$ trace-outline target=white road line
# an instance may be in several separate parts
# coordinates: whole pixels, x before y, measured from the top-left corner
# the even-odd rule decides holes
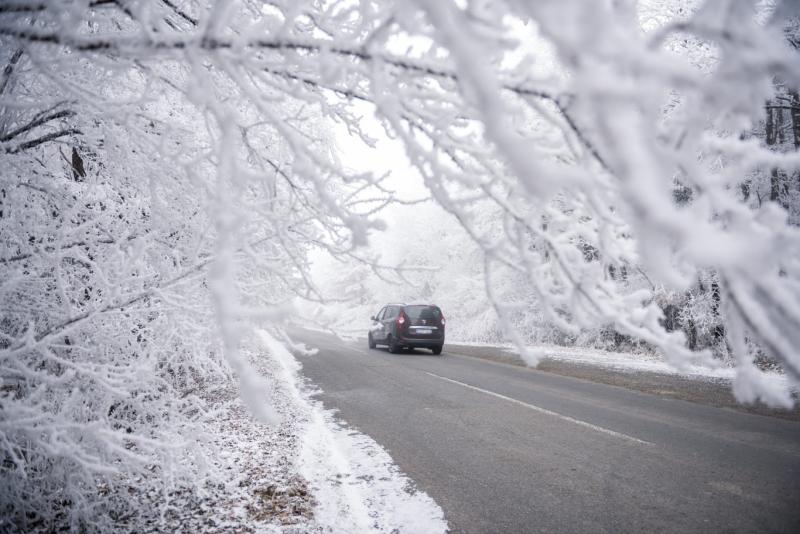
[[[497,393],[487,390],[465,383],[425,371],[425,373],[433,377],[465,387],[492,396],[517,404],[538,412],[553,416],[566,421],[600,432],[644,445],[654,445],[653,443],[646,441],[618,432],[567,416],[540,407]]]

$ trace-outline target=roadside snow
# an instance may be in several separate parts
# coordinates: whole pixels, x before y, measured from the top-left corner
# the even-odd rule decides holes
[[[307,482],[316,502],[313,521],[325,532],[346,533],[352,532],[425,533],[445,532],[448,528],[442,510],[426,493],[416,490],[410,480],[400,472],[387,452],[370,437],[355,431],[338,422],[331,411],[324,410],[321,403],[311,398],[316,392],[300,383],[300,364],[282,343],[265,331],[260,331],[259,335],[271,357],[281,365],[281,382],[286,384],[300,410],[299,416],[301,447],[298,462],[298,472]]]
[[[235,381],[210,384],[194,392],[207,402],[208,412],[198,415],[198,432],[185,438],[195,443],[188,453],[175,456],[172,472],[154,471],[150,477],[132,480],[122,479],[113,487],[98,488],[102,492],[110,492],[115,506],[106,512],[114,519],[114,531],[124,533],[190,532],[199,534],[224,533],[306,533],[318,530],[313,518],[314,501],[306,481],[298,475],[296,457],[300,448],[300,427],[298,423],[298,408],[280,380],[274,380],[276,369],[274,361],[255,352],[248,351],[254,371],[275,385],[270,394],[282,421],[277,424],[266,424],[254,418],[242,400]]]
[[[412,482],[400,472],[387,452],[372,439],[343,425],[312,396],[316,393],[306,386],[300,373],[300,364],[281,341],[263,329],[245,343],[243,354],[250,360],[250,372],[259,374],[280,420],[276,425],[257,420],[242,400],[236,380],[207,383],[192,393],[204,398],[208,411],[199,415],[195,433],[186,437],[191,447],[177,447],[170,471],[154,470],[151,475],[130,480],[122,478],[114,485],[98,486],[98,495],[109,495],[109,505],[96,512],[110,517],[117,533],[191,532],[199,534],[279,533],[284,534],[331,533],[439,533],[448,530],[442,509],[426,494],[415,489]],[[50,532],[53,526],[43,525],[35,532]],[[292,351],[306,350],[289,344]]]
[[[736,368],[726,367],[713,368],[695,365],[689,365],[686,369],[679,371],[673,368],[658,355],[649,353],[632,353],[612,352],[595,349],[576,347],[551,346],[529,347],[540,352],[546,359],[600,366],[625,372],[648,372],[684,376],[701,379],[732,381],[736,378]],[[519,350],[512,344],[496,344],[454,341],[447,340],[447,345],[481,347],[492,348],[512,354],[519,355]],[[770,381],[777,387],[788,387],[790,383],[785,375],[775,372],[764,372],[764,379]]]

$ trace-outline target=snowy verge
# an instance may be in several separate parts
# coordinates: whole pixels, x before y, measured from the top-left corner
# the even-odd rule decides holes
[[[263,379],[264,389],[258,392],[258,400],[274,407],[279,423],[266,423],[253,416],[234,379],[206,383],[194,393],[202,397],[208,410],[198,414],[196,433],[185,438],[193,447],[175,443],[174,458],[166,470],[155,469],[148,475],[131,480],[121,477],[114,484],[98,487],[98,493],[109,495],[109,505],[96,512],[109,516],[115,532],[128,533],[189,532],[199,533],[280,533],[285,534],[370,532],[383,533],[444,533],[448,528],[441,508],[402,474],[387,452],[371,438],[343,425],[313,397],[316,392],[305,384],[299,363],[290,351],[305,350],[285,340],[279,331],[258,330],[244,343],[243,352],[258,380]],[[24,532],[0,517],[0,532]],[[59,530],[43,524],[36,532]]]
[[[425,493],[414,488],[413,484],[397,467],[387,452],[371,438],[337,422],[332,412],[323,408],[321,402],[311,399],[315,391],[301,383],[299,363],[284,345],[263,329],[258,334],[271,357],[281,365],[281,382],[288,386],[300,411],[300,452],[298,460],[298,472],[307,482],[316,502],[313,521],[326,532],[339,532],[434,533],[447,531],[447,525],[441,508]]]
[[[262,357],[262,352],[248,350],[253,371],[275,386],[264,393],[281,417],[280,424],[266,424],[256,419],[244,404],[234,378],[205,383],[193,393],[203,398],[207,410],[197,415],[196,433],[184,438],[194,446],[190,448],[180,443],[174,444],[175,457],[166,470],[154,470],[150,475],[130,480],[122,476],[114,486],[101,487],[100,491],[111,493],[113,505],[107,512],[98,509],[98,514],[107,513],[113,520],[113,532],[129,533],[192,532],[200,534],[265,532],[272,533],[306,533],[314,530],[313,509],[314,503],[306,482],[297,472],[297,458],[300,445],[297,407],[276,375],[277,366],[272,359]],[[88,532],[108,530],[92,528]]]
[[[709,380],[723,380],[727,382],[733,382],[736,377],[736,369],[732,367],[720,367],[714,368],[695,365],[688,365],[684,370],[676,370],[655,353],[614,352],[595,349],[576,347],[566,347],[549,345],[530,347],[537,350],[546,359],[599,366],[625,372],[647,372],[680,376]],[[466,341],[455,341],[447,340],[447,345],[454,346],[477,347],[493,349],[518,356],[519,352],[518,348],[511,343],[501,344],[479,343]],[[786,375],[772,371],[765,371],[764,379],[771,382],[775,387],[790,388],[791,384]]]

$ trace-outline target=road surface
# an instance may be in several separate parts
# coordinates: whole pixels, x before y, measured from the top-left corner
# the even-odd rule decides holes
[[[323,390],[319,397],[325,407],[338,410],[338,416],[385,447],[400,468],[442,507],[453,533],[600,532],[800,532],[800,422],[682,401],[574,378],[448,353],[436,357],[424,350],[393,355],[382,348],[369,350],[365,343],[349,343],[319,332],[295,331],[293,337],[320,349],[317,355],[300,357],[305,378]]]

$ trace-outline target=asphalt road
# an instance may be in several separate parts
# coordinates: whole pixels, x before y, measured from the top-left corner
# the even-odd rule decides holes
[[[319,397],[327,408],[337,409],[340,418],[385,446],[400,468],[442,507],[452,532],[477,533],[586,532],[800,532],[800,422],[682,401],[579,379],[452,354],[433,356],[427,350],[392,355],[382,348],[375,350],[322,333],[294,332],[294,338],[320,348],[318,355],[302,357],[303,374],[323,391]]]

